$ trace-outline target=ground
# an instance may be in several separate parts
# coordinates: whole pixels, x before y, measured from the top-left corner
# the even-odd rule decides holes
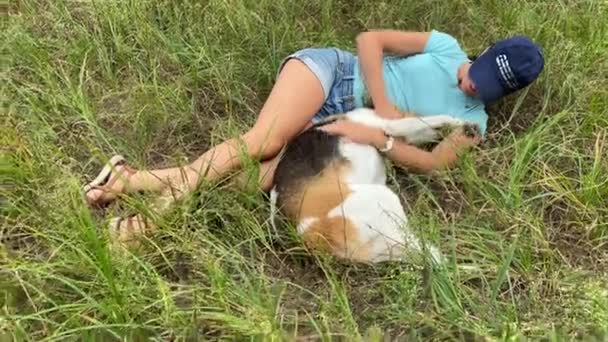
[[[608,317],[608,162],[608,28],[608,10],[605,0],[369,1],[169,1],[48,1],[18,0],[2,6],[2,148],[1,304],[0,337],[18,340],[142,340],[149,336],[158,340],[232,339],[280,340],[297,338],[357,340],[412,339],[598,339],[606,338]],[[391,185],[402,194],[415,231],[438,245],[451,261],[447,268],[434,270],[414,264],[353,265],[306,251],[287,223],[276,237],[268,225],[268,198],[253,185],[245,191],[236,189],[229,180],[202,184],[200,190],[164,216],[151,216],[161,227],[140,250],[123,256],[108,251],[106,222],[114,215],[146,211],[147,195],[135,195],[103,211],[88,209],[80,189],[112,154],[120,152],[138,169],[185,163],[218,141],[235,135],[251,124],[271,87],[281,58],[298,49],[313,46],[336,46],[353,51],[356,33],[375,28],[445,31],[455,36],[470,54],[479,53],[489,42],[514,34],[526,34],[543,46],[547,68],[532,87],[490,107],[489,134],[480,148],[464,156],[455,169],[425,176],[391,172]],[[246,172],[254,173],[256,164],[249,161]]]

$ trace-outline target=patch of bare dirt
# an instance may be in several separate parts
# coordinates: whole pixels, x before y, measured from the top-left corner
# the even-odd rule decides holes
[[[608,246],[605,242],[592,240],[590,236],[585,231],[586,224],[582,222],[578,211],[562,201],[557,201],[545,207],[543,217],[548,233],[549,243],[558,253],[559,257],[573,268],[580,268],[591,271],[599,271],[608,269]],[[591,224],[601,224],[596,220],[588,223]]]
[[[544,95],[539,87],[534,84],[531,86],[522,106],[517,109],[516,113],[512,113],[518,100],[518,93],[507,97],[500,101],[487,107],[488,119],[487,135],[486,140],[493,147],[498,141],[502,132],[511,132],[517,136],[527,131],[538,118],[542,110],[544,99]]]

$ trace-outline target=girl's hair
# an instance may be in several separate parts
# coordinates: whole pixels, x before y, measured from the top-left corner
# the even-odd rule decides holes
[[[472,62],[476,60],[478,56],[476,55],[470,55],[469,54],[468,59]]]

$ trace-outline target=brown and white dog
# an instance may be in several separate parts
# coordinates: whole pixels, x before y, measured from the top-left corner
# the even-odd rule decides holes
[[[372,263],[391,260],[406,260],[411,252],[420,252],[423,248],[420,241],[410,229],[406,214],[398,196],[386,184],[386,174],[382,155],[372,146],[354,143],[340,137],[330,135],[318,129],[318,125],[301,134],[288,145],[275,173],[274,187],[271,192],[271,223],[276,231],[275,218],[279,209],[292,222],[308,247],[325,250],[340,258],[356,261]],[[439,138],[439,128],[446,126],[466,126],[464,122],[446,115],[389,120],[379,117],[372,109],[357,109],[344,115],[337,116],[333,119],[348,120],[383,129],[389,135],[405,138],[409,143],[416,144],[431,142]],[[435,246],[426,247],[435,262],[441,262],[441,255]]]

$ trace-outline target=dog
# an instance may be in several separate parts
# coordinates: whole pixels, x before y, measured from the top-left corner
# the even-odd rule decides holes
[[[372,263],[395,260],[406,260],[411,258],[411,252],[421,252],[426,248],[436,263],[442,263],[441,254],[435,246],[425,247],[410,229],[405,211],[399,198],[387,185],[384,158],[374,146],[353,143],[342,137],[327,134],[318,127],[336,120],[348,120],[382,129],[387,135],[404,138],[411,144],[431,143],[439,138],[441,129],[448,126],[470,129],[469,124],[447,115],[407,118],[392,120],[381,118],[372,109],[360,108],[344,114],[335,116],[305,131],[288,144],[275,172],[274,185],[270,193],[270,223],[276,232],[276,217],[280,211],[294,224],[305,245],[310,248],[327,251],[339,258],[357,262]]]

